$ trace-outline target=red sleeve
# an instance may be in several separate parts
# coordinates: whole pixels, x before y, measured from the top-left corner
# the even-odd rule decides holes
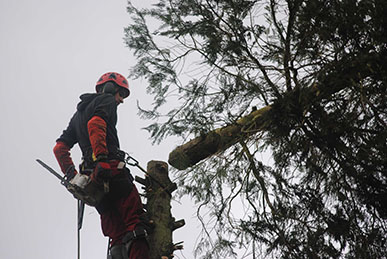
[[[70,149],[68,145],[61,141],[57,141],[57,142],[54,148],[53,147],[53,151],[58,162],[60,166],[61,170],[64,174],[66,173],[69,167],[74,167],[74,164],[71,157],[70,153]]]
[[[100,117],[98,116],[94,116],[89,120],[87,125],[88,129],[89,137],[93,152],[93,154],[95,158],[102,154],[103,155],[107,155],[108,151],[106,141],[106,130],[107,126],[105,121]]]

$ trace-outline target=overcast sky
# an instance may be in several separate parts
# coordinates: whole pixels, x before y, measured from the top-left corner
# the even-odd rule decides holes
[[[93,91],[98,77],[107,71],[115,71],[127,76],[134,60],[124,42],[124,27],[130,23],[129,16],[126,12],[126,0],[69,0],[65,1],[53,0],[0,0],[0,107],[2,115],[0,125],[0,168],[1,172],[0,189],[0,233],[0,259],[73,259],[77,258],[76,201],[59,183],[57,179],[35,162],[36,157],[41,159],[59,171],[57,163],[52,152],[55,141],[67,124],[75,109],[80,94]],[[152,98],[145,94],[146,81],[130,81],[131,95],[119,109],[118,130],[122,148],[138,159],[144,168],[149,160],[160,160],[167,161],[168,155],[179,143],[175,140],[168,140],[158,146],[152,146],[147,132],[140,129],[150,123],[139,119],[137,114],[136,101],[144,105],[152,103]],[[88,206],[85,213],[81,245],[81,259],[106,259],[107,238],[103,237],[100,227],[98,212]],[[185,251],[176,253],[176,258],[194,258],[192,250],[199,230],[192,204],[186,199],[183,203],[173,202],[173,214],[177,219],[184,218],[187,226],[175,231],[174,242],[185,240]],[[75,163],[79,163],[80,154],[77,145],[73,150],[72,155]],[[132,1],[135,6],[144,5],[144,1]],[[132,169],[133,174],[143,176],[139,170]]]

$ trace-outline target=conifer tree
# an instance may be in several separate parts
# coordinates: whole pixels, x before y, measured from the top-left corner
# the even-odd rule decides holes
[[[140,114],[145,118],[153,121],[147,128],[156,143],[171,135],[182,138],[182,144],[193,138],[186,149],[174,156],[170,163],[183,171],[176,171],[181,195],[190,195],[198,205],[198,214],[203,223],[204,230],[196,251],[203,258],[237,258],[236,250],[242,249],[249,258],[384,258],[387,245],[387,99],[387,1],[382,0],[158,0],[152,8],[139,10],[129,3],[128,8],[132,21],[126,29],[125,42],[138,60],[131,70],[132,79],[146,78],[148,92],[154,96],[153,107],[140,107]]]

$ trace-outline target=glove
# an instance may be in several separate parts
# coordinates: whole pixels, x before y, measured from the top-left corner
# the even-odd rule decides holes
[[[64,179],[69,182],[70,180],[74,178],[74,176],[78,173],[76,169],[75,169],[73,165],[68,168],[67,169],[65,173]]]
[[[112,172],[110,164],[108,162],[100,161],[101,162],[97,162],[97,164],[91,176],[91,180],[96,182],[99,183],[101,183],[110,180],[112,176]]]
[[[66,170],[64,178],[64,182],[62,182],[62,184],[66,184],[70,182],[78,172],[77,171],[76,169],[75,171],[74,165],[72,165]]]

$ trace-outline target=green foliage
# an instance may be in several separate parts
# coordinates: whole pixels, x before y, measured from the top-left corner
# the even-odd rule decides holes
[[[198,244],[197,255],[203,258],[237,258],[236,251],[244,251],[245,257],[304,258],[383,258],[387,245],[387,109],[386,105],[387,79],[387,2],[383,0],[254,0],[204,0],[159,0],[151,10],[138,10],[129,3],[128,10],[133,20],[126,30],[126,43],[139,61],[132,69],[133,78],[146,77],[148,92],[154,96],[154,104],[150,109],[140,108],[140,115],[155,122],[147,128],[156,142],[173,135],[186,139],[203,135],[216,128],[232,124],[255,108],[271,105],[269,125],[263,129],[250,129],[256,133],[223,152],[178,175],[182,195],[190,195],[199,204],[198,217],[203,221],[203,235]],[[269,153],[272,160],[266,158]]]

